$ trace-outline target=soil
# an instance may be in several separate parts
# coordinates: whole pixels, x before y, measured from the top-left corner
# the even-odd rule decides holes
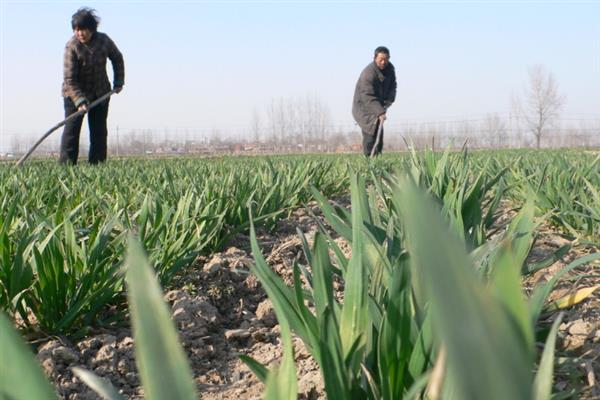
[[[164,296],[171,308],[174,320],[187,355],[202,399],[260,399],[264,387],[237,355],[246,354],[269,366],[277,364],[282,356],[278,325],[270,303],[256,278],[250,273],[249,266],[253,262],[248,235],[237,235],[225,250],[207,257],[200,257]],[[84,339],[76,343],[51,337],[37,349],[37,358],[63,399],[99,399],[97,395],[85,386],[71,371],[71,367],[81,366],[112,382],[128,398],[137,399],[143,397],[134,357],[134,341],[128,328],[116,328]],[[560,390],[578,390],[577,398],[588,399],[600,398],[599,388],[600,322],[600,288],[584,301],[566,311],[560,328],[557,349],[560,364],[557,368],[555,383]],[[322,219],[317,205],[311,202],[307,209],[298,209],[288,218],[279,222],[273,231],[258,233],[259,244],[269,265],[289,282],[291,278],[291,267],[294,260],[302,258],[302,246],[295,229],[300,229],[311,243],[317,228],[311,213]],[[294,341],[300,399],[325,399],[319,368],[297,337]],[[600,284],[598,263],[575,270],[563,279],[552,294],[551,299],[556,299],[577,289]],[[543,225],[529,261],[540,260],[568,242],[550,227]],[[574,259],[598,249],[590,248],[576,248],[555,264],[526,278],[524,282],[526,288],[547,280],[555,273]],[[350,248],[342,239],[336,238],[345,253],[349,254]],[[558,314],[543,316],[548,326]],[[349,198],[337,199],[348,207]]]
[[[588,297],[578,304],[563,310],[562,322],[559,327],[556,351],[558,362],[555,371],[555,389],[566,391],[574,390],[572,398],[585,399],[600,399],[600,329],[600,287]],[[597,261],[578,267],[569,273],[556,284],[548,299],[552,302],[565,297],[574,296],[579,290],[600,285],[600,263]],[[564,257],[551,266],[535,272],[524,280],[525,289],[530,288],[548,281],[558,272],[575,260],[588,254],[600,251],[597,246],[578,246],[569,251]],[[546,224],[542,225],[539,231],[538,238],[529,257],[531,261],[539,261],[570,242]],[[549,327],[558,315],[557,311],[542,316],[542,325]]]

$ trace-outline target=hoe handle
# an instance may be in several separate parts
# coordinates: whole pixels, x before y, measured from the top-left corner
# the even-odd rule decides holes
[[[71,120],[80,116],[88,112],[92,108],[109,98],[113,94],[117,92],[114,89],[112,90],[88,105],[87,109],[78,111],[68,116],[68,117],[51,128],[17,161],[16,165],[20,167],[23,163],[43,141],[53,132],[60,127],[64,125]]]

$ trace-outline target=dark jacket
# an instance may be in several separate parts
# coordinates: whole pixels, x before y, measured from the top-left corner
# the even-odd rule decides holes
[[[112,40],[105,33],[95,32],[89,42],[85,44],[80,43],[74,35],[65,46],[64,63],[64,78],[62,88],[63,97],[69,97],[77,107],[84,102],[90,102],[100,97],[112,89],[106,71],[106,60],[110,59],[113,67],[114,77],[113,83],[115,87],[124,85],[124,63],[122,54]]]
[[[385,69],[381,71],[373,61],[363,70],[356,85],[353,101],[352,113],[355,120],[365,133],[374,134],[377,119],[381,114],[385,113],[388,107],[394,102],[396,95],[396,89],[397,85],[394,67],[390,62]]]

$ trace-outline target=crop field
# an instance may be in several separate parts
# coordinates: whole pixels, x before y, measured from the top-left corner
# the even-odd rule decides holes
[[[329,155],[111,160],[103,166],[60,167],[54,160],[34,160],[19,168],[7,163],[0,166],[0,399],[198,399],[527,399],[600,398],[600,154],[582,151],[463,151],[409,151],[368,161],[357,155]]]

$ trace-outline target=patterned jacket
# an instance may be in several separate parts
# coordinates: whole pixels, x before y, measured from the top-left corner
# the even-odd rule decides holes
[[[64,58],[64,78],[62,88],[62,97],[69,97],[74,103],[76,107],[86,102],[90,102],[100,97],[112,89],[106,72],[106,61],[108,57],[111,61],[114,74],[113,82],[115,87],[124,86],[124,63],[122,54],[112,40],[105,33],[95,32],[88,43],[83,44],[74,36],[66,43]]]

